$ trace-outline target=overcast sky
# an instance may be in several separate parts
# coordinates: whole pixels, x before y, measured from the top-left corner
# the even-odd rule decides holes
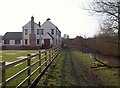
[[[27,22],[31,20],[31,16],[34,16],[35,21],[37,24],[40,20],[41,24],[46,21],[47,18],[50,18],[52,23],[54,23],[59,29],[62,33],[62,37],[63,35],[64,34],[70,34],[68,35],[72,38],[77,36],[78,35],[84,36],[85,34],[88,38],[88,36],[93,36],[96,32],[98,28],[98,24],[96,19],[94,18],[96,17],[90,16],[89,12],[81,9],[80,6],[83,2],[87,2],[87,0],[1,0],[0,3],[0,34],[3,35],[7,32],[21,32],[22,30],[22,26],[24,26]]]

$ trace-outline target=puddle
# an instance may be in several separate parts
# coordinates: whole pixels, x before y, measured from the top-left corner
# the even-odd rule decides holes
[[[91,53],[87,53],[85,54],[93,58],[95,57],[100,60],[101,60],[106,63],[110,65],[111,66],[119,66],[118,62],[118,58],[106,56],[97,54],[96,55]]]
[[[38,53],[36,53],[31,53],[31,55],[34,55]]]
[[[28,51],[16,51],[19,53],[23,53]]]
[[[28,57],[26,56],[21,56],[16,58],[21,59]]]
[[[15,55],[17,53],[4,53],[7,55]]]

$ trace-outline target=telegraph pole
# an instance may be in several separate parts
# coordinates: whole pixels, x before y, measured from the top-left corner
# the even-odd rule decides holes
[[[120,61],[119,63],[120,59],[120,1],[118,1],[118,65],[120,65]],[[118,68],[118,78],[120,78],[120,68]],[[118,84],[119,84],[119,83],[118,82]]]
[[[118,3],[118,59],[120,59],[120,0]]]
[[[120,41],[120,0],[118,3],[118,38]],[[119,41],[119,43],[120,43],[120,42]]]

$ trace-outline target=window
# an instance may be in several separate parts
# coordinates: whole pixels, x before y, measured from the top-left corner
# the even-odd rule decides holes
[[[37,45],[41,44],[40,43],[40,40],[38,38],[37,40]]]
[[[9,40],[4,40],[4,44],[9,44]]]
[[[29,34],[28,33],[28,29],[25,29],[25,35]]]
[[[15,44],[20,44],[20,40],[15,40]]]
[[[59,37],[61,37],[61,33],[59,31]]]
[[[25,39],[25,45],[29,44],[28,43],[28,39]]]
[[[41,34],[44,34],[44,29],[41,29]]]
[[[40,33],[40,29],[37,29],[37,35],[41,34]]]
[[[56,29],[56,31],[56,36],[58,33]]]
[[[51,29],[51,34],[54,34],[54,29]]]
[[[57,38],[56,40],[56,45],[57,43]]]

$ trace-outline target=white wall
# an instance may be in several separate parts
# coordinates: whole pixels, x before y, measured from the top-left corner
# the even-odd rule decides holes
[[[15,44],[15,40],[9,40],[9,44],[4,44],[4,40],[2,40],[2,45],[22,45],[22,40],[20,40],[20,44]]]
[[[4,40],[2,40],[2,45],[4,45]]]
[[[29,44],[29,35],[31,32],[31,22],[30,20],[27,24],[22,27],[22,34],[23,38],[22,36],[23,40],[22,38],[23,42],[23,45],[25,45],[25,39],[28,39],[28,46]],[[28,31],[27,35],[25,35],[25,29],[28,29]]]
[[[9,45],[15,45],[15,40],[10,40],[9,43]]]
[[[44,44],[44,39],[50,39],[50,44],[53,44],[52,40],[53,41],[51,37],[50,37],[48,33],[46,33],[42,38],[42,39],[41,43]]]
[[[27,24],[22,27],[23,33],[23,43],[21,44],[25,45],[25,41],[24,43],[25,39],[28,39],[28,45],[30,45],[29,42],[30,41],[29,37],[31,36],[29,36],[31,33],[31,22],[30,20]],[[37,29],[41,29],[40,28],[35,22],[34,25],[34,31],[36,35],[36,39],[40,39],[40,35],[37,35]],[[26,36],[25,33],[25,29],[28,29],[28,34]],[[37,45],[37,44],[36,43],[36,45]]]
[[[56,41],[57,39],[57,45],[59,45],[59,42],[58,41],[60,41],[61,36],[57,35],[59,34],[59,32],[55,25],[53,25],[50,21],[46,21],[42,24],[41,28],[44,29],[44,33],[48,33],[46,32],[50,33],[53,37],[54,39],[53,43],[54,41],[54,45],[56,45]],[[54,29],[54,34],[51,34],[51,28],[52,29]],[[56,29],[58,33],[57,34],[56,36]],[[42,34],[41,36],[43,36]]]

